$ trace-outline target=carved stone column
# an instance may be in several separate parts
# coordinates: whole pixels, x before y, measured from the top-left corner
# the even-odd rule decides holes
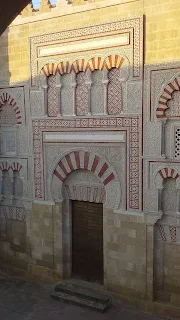
[[[11,179],[12,183],[12,198],[14,201],[15,197],[15,187],[16,173],[17,172],[13,171],[13,175]]]
[[[61,108],[61,89],[62,85],[60,80],[60,76],[59,73],[57,77],[56,75],[56,81],[57,85],[56,86],[58,93],[58,100],[59,112],[58,116],[61,116],[62,115]]]
[[[0,193],[0,199],[3,200],[4,196],[4,175],[2,170],[1,175],[0,180],[1,178],[0,184],[1,188]]]
[[[177,189],[177,214],[180,215],[180,189]]]
[[[72,81],[71,85],[73,90],[73,116],[76,116],[77,115],[76,110],[76,85],[77,87],[76,78],[76,73],[74,72],[72,72]]]
[[[88,115],[90,116],[92,115],[91,108],[91,88],[92,84],[91,77],[91,73],[88,69],[87,74],[87,79],[86,84],[88,88]]]
[[[154,300],[154,264],[155,246],[155,237],[154,230],[156,222],[162,217],[162,213],[155,214],[145,213],[146,229],[146,299],[152,301]]]
[[[166,157],[165,150],[165,128],[167,119],[165,119],[161,121],[162,125],[161,132],[161,156],[165,157],[164,158]]]
[[[48,115],[48,99],[47,94],[48,86],[46,85],[43,86],[44,94],[44,116],[47,117]]]
[[[158,189],[158,212],[161,213],[162,213],[163,209],[162,196],[163,188],[164,187]]]
[[[104,87],[104,114],[107,115],[108,115],[108,85],[109,81],[108,76],[108,70],[105,69],[103,72],[103,82],[102,80]]]

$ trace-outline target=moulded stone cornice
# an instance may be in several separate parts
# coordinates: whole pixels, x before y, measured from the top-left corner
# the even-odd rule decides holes
[[[109,7],[116,5],[120,5],[125,3],[134,2],[139,2],[140,0],[106,0],[93,3],[89,3],[89,1],[84,1],[84,4],[78,5],[73,6],[71,2],[66,0],[59,0],[55,6],[50,5],[50,9],[48,6],[48,10],[33,10],[33,14],[32,16],[28,15],[24,16],[21,15],[17,16],[10,26],[22,24],[27,23],[32,23],[32,22],[44,20],[56,17],[60,17],[62,16],[74,14],[87,11]]]

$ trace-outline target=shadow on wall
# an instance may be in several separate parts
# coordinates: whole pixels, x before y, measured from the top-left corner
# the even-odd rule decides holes
[[[8,34],[9,30],[8,29],[0,36],[0,71],[0,81],[1,85],[0,90],[0,241],[1,245],[0,256],[0,261],[1,265],[6,264],[13,265],[18,268],[27,268],[28,258],[27,260],[27,244],[26,219],[26,213],[25,206],[22,200],[23,192],[23,174],[21,174],[22,166],[19,160],[21,157],[21,152],[19,144],[19,136],[23,133],[19,131],[22,123],[21,111],[15,98],[15,94],[18,90],[22,91],[18,83],[10,88],[10,81],[11,75],[9,69],[9,55],[14,56],[15,60],[15,54],[12,47],[8,47]],[[23,95],[19,93],[19,101],[24,99]],[[21,255],[26,257],[26,259],[20,260]]]

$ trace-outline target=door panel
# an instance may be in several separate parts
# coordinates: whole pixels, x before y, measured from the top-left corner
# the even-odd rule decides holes
[[[103,205],[94,203],[74,201],[72,203],[72,276],[75,277],[81,278],[88,281],[97,282],[103,283]]]

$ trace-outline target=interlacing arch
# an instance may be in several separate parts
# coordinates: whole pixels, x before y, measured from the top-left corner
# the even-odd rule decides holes
[[[71,64],[69,61],[63,62],[64,61],[60,62],[56,67],[55,63],[49,63],[44,66],[41,70],[40,74],[47,77],[51,75],[56,75],[57,71],[60,75],[74,71],[76,73],[81,72],[85,72],[88,70],[92,71],[97,70],[105,70],[103,69],[110,70],[111,68],[115,68],[120,69],[125,59],[115,54],[116,55],[111,55],[104,59],[101,57],[94,57],[87,61],[85,59],[81,59],[77,60]]]
[[[125,59],[122,57],[117,56],[119,55],[111,55],[107,57],[104,61],[104,63],[103,68],[107,68],[105,69],[109,70],[113,68],[115,68],[120,69],[122,65],[123,64]]]
[[[85,59],[81,59],[77,60],[72,64],[71,71],[74,71],[76,73],[81,72],[85,72],[87,69],[87,61],[86,63]]]
[[[158,107],[156,110],[156,114],[157,118],[162,118],[160,119],[166,118],[165,112],[168,107],[167,102],[172,99],[172,95],[174,91],[180,91],[180,76],[178,76],[172,80],[163,90],[163,91],[160,96],[158,103]]]
[[[43,67],[41,70],[41,75],[43,75],[47,77],[49,77],[51,75],[56,75],[57,71],[57,67],[55,63],[49,63],[44,66]]]
[[[87,69],[91,71],[91,72],[95,70],[103,70],[104,63],[104,59],[103,59],[100,57],[95,57],[89,60],[87,65]]]
[[[61,75],[68,73],[72,72],[71,71],[71,63],[70,65],[69,61],[65,61],[67,62],[61,62],[59,63],[57,68],[57,72]]]
[[[10,106],[12,106],[12,108],[14,111],[16,116],[17,122],[18,125],[22,124],[22,117],[21,112],[15,100],[7,93],[2,93],[2,95],[0,95],[0,113],[3,109],[3,105],[6,103]]]

